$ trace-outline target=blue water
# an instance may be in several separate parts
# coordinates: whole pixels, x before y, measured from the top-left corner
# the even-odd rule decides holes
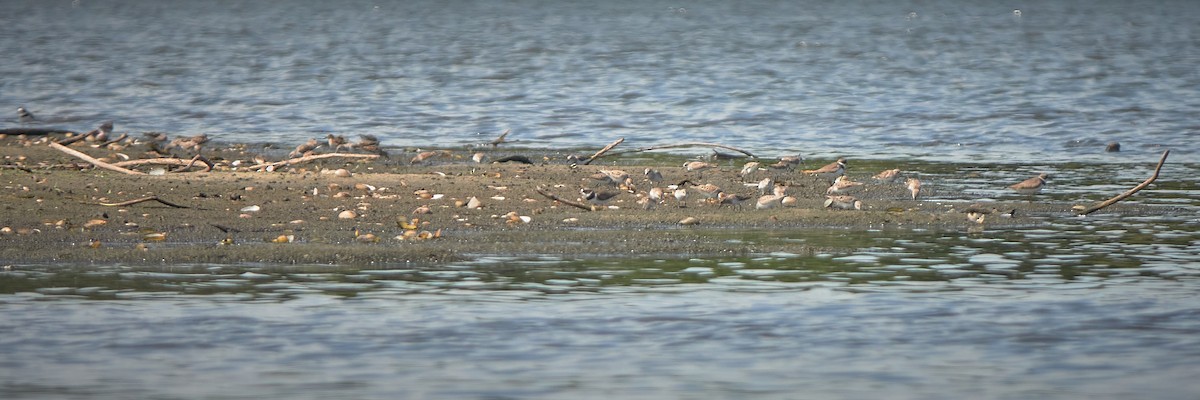
[[[477,399],[843,398],[848,399],[1194,399],[1200,397],[1200,219],[1199,170],[1200,3],[1184,1],[1077,1],[1000,3],[985,1],[800,2],[360,1],[6,1],[0,6],[0,108],[0,127],[20,127],[14,108],[24,105],[39,117],[31,126],[89,129],[105,119],[116,120],[117,131],[208,134],[218,140],[293,143],[328,132],[376,134],[390,146],[462,146],[486,141],[508,128],[515,145],[538,148],[595,147],[624,136],[628,146],[698,140],[724,142],[758,153],[929,161],[922,176],[936,201],[951,206],[1012,195],[996,182],[1045,171],[1055,177],[1044,198],[1063,204],[1090,203],[1145,179],[1164,148],[1173,149],[1160,181],[1122,204],[1142,205],[1079,218],[1049,214],[1036,226],[1002,228],[716,232],[731,244],[778,241],[824,250],[743,257],[574,259],[534,255],[426,265],[0,265],[0,399],[468,398]],[[1123,143],[1120,154],[1102,151],[1110,140]]]
[[[184,135],[204,133],[223,141],[274,141],[290,145],[328,132],[378,135],[390,146],[456,146],[483,142],[510,128],[522,147],[598,147],[622,136],[635,146],[696,140],[724,142],[768,156],[799,152],[809,157],[912,158],[941,161],[1024,162],[1040,161],[1145,162],[1169,146],[1180,161],[1195,162],[1200,143],[1194,112],[1200,107],[1200,3],[1185,1],[1071,1],[999,3],[987,1],[798,2],[365,1],[7,1],[0,19],[0,97],[10,111],[23,104],[50,126],[87,130],[106,119],[116,120],[117,131],[162,131]],[[1102,147],[1112,140],[1124,144],[1121,155],[1104,154]],[[16,112],[3,114],[3,125],[16,126]]]

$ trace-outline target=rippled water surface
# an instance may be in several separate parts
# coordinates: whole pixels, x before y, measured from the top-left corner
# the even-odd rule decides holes
[[[118,130],[205,133],[224,141],[265,140],[293,144],[326,132],[377,134],[390,146],[453,146],[482,142],[511,127],[521,145],[540,147],[596,147],[622,136],[639,145],[686,140],[723,141],[768,155],[797,152],[807,155],[1021,162],[1054,159],[1124,161],[1101,150],[1109,140],[1124,143],[1125,154],[1155,153],[1173,147],[1181,159],[1194,161],[1200,147],[1194,113],[1200,106],[1200,3],[1185,1],[1075,1],[998,3],[988,1],[796,2],[368,1],[203,1],[7,0],[0,25],[0,92],[9,111],[23,104],[42,118],[40,124],[88,130],[104,119],[116,120]],[[16,112],[3,115],[5,125],[16,126]]]
[[[1022,2],[950,1],[846,2],[350,2],[7,0],[0,21],[0,98],[11,110],[22,104],[39,116],[33,125],[90,128],[103,119],[116,119],[118,130],[209,134],[221,140],[294,142],[327,132],[377,134],[391,146],[462,145],[488,140],[505,128],[528,147],[595,147],[621,136],[638,145],[687,140],[725,141],[767,155],[795,152],[904,160],[921,173],[930,200],[956,206],[969,201],[1015,200],[1000,182],[1044,171],[1054,178],[1042,199],[1065,204],[1102,200],[1144,179],[1164,148],[1173,150],[1160,182],[1122,204],[1146,207],[1135,212],[1119,207],[1084,218],[1039,214],[1036,226],[947,229],[715,231],[731,245],[780,241],[809,245],[810,252],[758,254],[742,258],[591,259],[481,256],[468,262],[432,265],[0,265],[0,397],[5,399],[186,398],[791,398],[1196,399],[1200,394],[1200,209],[1196,110],[1200,108],[1200,2]],[[0,114],[0,127],[19,126],[15,114]],[[1104,154],[1108,141],[1121,141],[1123,152]]]
[[[727,398],[735,396],[845,398],[1195,398],[1200,368],[1200,237],[1195,216],[1168,213],[1133,218],[1103,215],[1034,227],[1000,230],[719,232],[738,242],[786,240],[845,250],[762,254],[744,258],[647,259],[480,258],[474,261],[439,265],[370,267],[241,265],[105,266],[9,265],[0,275],[0,350],[0,391],[8,398],[330,398]]]

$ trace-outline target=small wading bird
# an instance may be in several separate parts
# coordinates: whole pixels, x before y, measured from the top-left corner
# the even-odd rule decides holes
[[[359,142],[353,144],[353,147],[365,152],[379,155],[385,158],[388,158],[388,153],[381,148],[379,139],[373,135],[365,134],[361,134]]]
[[[873,178],[878,181],[883,182],[894,182],[899,176],[900,169],[891,169],[889,170],[885,170],[875,175]]]
[[[914,178],[908,178],[906,181],[906,188],[910,191],[911,197],[914,201],[918,196],[920,190],[921,183],[918,179]]]
[[[294,149],[288,156],[290,158],[295,158],[301,156],[307,155],[313,151],[321,145],[319,141],[315,138],[311,138],[306,142],[301,144]]]
[[[1048,174],[1044,173],[1040,173],[1039,175],[1013,185],[1009,186],[1009,188],[1023,195],[1033,195],[1039,193],[1045,185],[1046,181],[1048,178]]]
[[[24,124],[34,122],[36,119],[32,113],[22,106],[17,108],[17,112],[19,121],[19,123]]]
[[[858,210],[862,210],[862,202],[854,197],[846,195],[840,195],[838,196],[827,196],[827,199],[824,203],[824,207],[829,208],[849,210],[851,209]]]
[[[846,166],[846,160],[843,158],[838,158],[837,160],[818,169],[812,170],[804,170],[803,173],[820,177],[826,179],[831,179],[844,174]]]
[[[202,146],[209,141],[207,134],[201,134],[189,137],[175,139],[170,142],[167,147],[168,149],[177,147],[184,151],[192,150],[198,153],[200,152]]]
[[[326,138],[327,144],[334,152],[338,152],[343,147],[352,147],[352,145],[348,143],[346,137],[339,135],[328,134]]]
[[[827,194],[842,194],[857,190],[862,188],[864,184],[860,182],[855,182],[850,180],[843,175],[835,178],[834,182],[827,190]]]
[[[592,204],[599,205],[605,205],[619,195],[621,192],[598,192],[588,188],[584,188],[579,190],[584,200]]]

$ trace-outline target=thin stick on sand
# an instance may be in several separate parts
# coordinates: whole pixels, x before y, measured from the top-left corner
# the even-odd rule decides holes
[[[178,158],[164,158],[142,159],[124,161],[112,164],[115,166],[122,167],[127,167],[145,165],[156,165],[181,166],[185,169],[191,168],[198,160],[206,165],[202,172],[210,172],[216,165],[200,155],[198,155],[189,160]]]
[[[594,211],[594,209],[590,206],[573,201],[562,198],[552,193],[547,192],[545,189],[539,186],[535,188],[538,193],[549,199],[568,205],[589,211]]]
[[[50,147],[54,148],[63,152],[81,159],[101,168],[132,175],[146,175],[146,174],[138,171],[134,171],[101,161],[76,150],[67,147],[56,142],[49,142]]]
[[[588,165],[593,161],[608,152],[613,148],[622,143],[626,138],[621,138],[606,146],[597,152],[587,159],[583,161],[583,165]]]
[[[150,196],[146,197],[117,203],[97,203],[103,206],[122,207],[149,201],[154,201],[175,208],[189,208],[191,207],[176,204],[162,199],[157,196]]]
[[[688,143],[669,144],[652,146],[612,153],[615,155],[663,149],[685,147],[708,147],[723,148],[741,153],[753,158],[758,158],[755,155],[745,150],[730,146],[716,143],[698,142],[686,142]]]
[[[298,157],[273,163],[250,166],[249,169],[260,170],[270,168],[276,168],[282,166],[314,161],[322,159],[339,157],[344,158],[353,158],[374,159],[381,156],[377,154],[365,154],[343,153],[328,153]]]
[[[1079,205],[1072,207],[1078,215],[1086,215],[1107,207],[1129,197],[1148,186],[1158,178],[1160,171],[1164,164],[1169,154],[1170,150],[1166,150],[1162,155],[1160,160],[1151,176],[1140,184],[1129,190],[1119,195],[1100,203],[1090,207],[1086,207]]]

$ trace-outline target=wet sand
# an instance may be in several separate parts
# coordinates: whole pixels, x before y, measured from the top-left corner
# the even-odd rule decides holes
[[[877,171],[850,161],[849,176],[867,184],[856,196],[864,202],[864,210],[835,210],[822,207],[829,181],[788,170],[760,171],[745,179],[738,174],[745,160],[713,162],[718,168],[690,172],[681,167],[686,158],[661,154],[605,157],[590,165],[571,165],[565,151],[482,147],[468,150],[449,150],[419,164],[410,164],[416,149],[390,149],[390,158],[368,159],[331,158],[262,172],[249,169],[257,156],[274,162],[286,158],[289,149],[247,144],[208,144],[202,153],[216,164],[214,171],[168,172],[163,175],[131,175],[102,170],[48,146],[44,136],[23,137],[7,135],[0,139],[0,200],[0,263],[275,263],[377,265],[437,263],[483,256],[674,257],[759,254],[779,251],[802,254],[823,250],[803,241],[771,240],[739,241],[738,237],[807,232],[840,232],[871,229],[904,232],[915,228],[961,232],[973,229],[1042,224],[1046,215],[1069,215],[1070,204],[1039,202],[989,203],[989,207],[1018,210],[1014,218],[991,217],[982,225],[966,221],[965,204],[950,193],[934,193],[938,199],[910,199],[901,179],[889,184],[870,180]],[[648,209],[636,202],[647,189],[685,180],[719,185],[729,192],[754,195],[745,205],[721,206],[700,200],[694,192],[682,205],[672,199]],[[743,184],[769,176],[789,184],[788,194],[797,197],[796,206],[756,210],[757,189]],[[536,192],[538,187],[566,199],[578,201],[580,187],[622,192],[609,206],[590,211],[555,202]],[[121,149],[97,148],[81,142],[71,147],[107,161],[152,157],[145,147],[136,143]],[[634,194],[590,177],[602,169],[622,169],[632,176]],[[470,156],[480,150],[492,160],[512,155],[526,156],[535,164],[476,162]],[[153,196],[188,208],[174,208],[154,201],[122,206],[104,205]],[[656,167],[666,179],[653,186],[641,172]],[[473,196],[483,204],[477,210],[464,206]],[[808,166],[812,168],[829,160],[812,160]],[[135,169],[145,172],[162,167],[142,166]],[[351,176],[333,174],[342,168]],[[430,213],[413,213],[424,206]],[[696,224],[679,223],[693,217]]]

